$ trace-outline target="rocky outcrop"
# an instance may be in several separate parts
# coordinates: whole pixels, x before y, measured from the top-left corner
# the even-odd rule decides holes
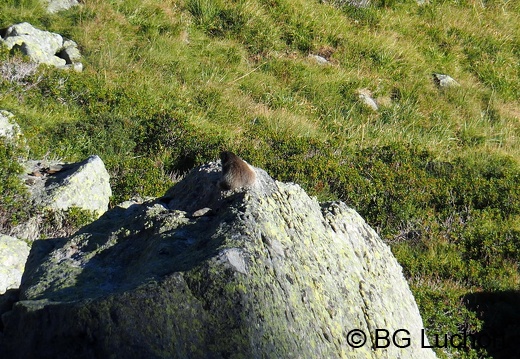
[[[31,161],[26,162],[27,174],[24,178],[25,183],[29,186],[31,197],[39,207],[57,210],[65,210],[73,207],[77,207],[95,212],[100,215],[108,209],[109,199],[112,194],[109,181],[110,177],[100,156],[94,155],[81,162],[68,164],[55,162]]]
[[[355,211],[340,202],[319,204],[297,185],[276,182],[260,169],[256,169],[257,183],[246,191],[220,192],[217,187],[221,171],[220,163],[211,163],[194,170],[162,198],[115,208],[71,237],[34,242],[20,289],[20,300],[2,317],[5,354],[12,357],[67,358],[111,357],[116,358],[399,358],[435,358],[432,350],[420,348],[422,322],[416,305],[399,266],[389,249]],[[406,340],[384,347],[385,341],[378,341],[378,328],[393,332],[402,329],[397,338],[410,337],[410,345],[406,346]]]
[[[11,50],[19,50],[25,55],[29,57],[32,62],[50,65],[62,68],[73,68],[74,70],[81,71],[83,67],[80,61],[81,56],[76,43],[74,41],[64,38],[58,34],[40,30],[27,23],[20,23],[9,27],[0,41]]]
[[[24,242],[12,237],[0,234],[0,295],[5,293],[9,289],[19,287],[27,258],[29,254],[29,246]]]

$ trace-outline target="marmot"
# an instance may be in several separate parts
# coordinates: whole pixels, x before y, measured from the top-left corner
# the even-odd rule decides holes
[[[231,190],[242,187],[252,186],[255,182],[256,176],[254,169],[242,159],[233,153],[228,151],[223,151],[220,155],[222,166],[222,176],[220,182],[218,184],[221,190]]]

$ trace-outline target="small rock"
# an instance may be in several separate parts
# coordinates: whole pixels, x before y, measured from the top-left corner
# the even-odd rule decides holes
[[[75,63],[71,65],[67,65],[70,67],[75,71],[78,72],[82,72],[83,70],[83,64],[78,62],[79,63]]]
[[[4,110],[0,110],[0,137],[4,137],[8,139],[12,139],[21,136],[21,131],[19,126],[14,120],[14,115],[9,112]]]
[[[81,55],[78,48],[76,43],[74,41],[70,40],[65,40],[63,43],[63,49],[64,50],[60,51],[59,56],[65,60],[67,64],[72,64],[77,62],[81,59]]]
[[[80,1],[76,0],[46,0],[47,4],[47,11],[50,13],[55,13],[61,11],[66,10],[72,7],[76,6],[80,4]]]
[[[329,64],[329,61],[325,58],[319,55],[311,54],[310,53],[309,58],[310,58],[317,62],[318,64],[323,65]]]
[[[442,88],[457,87],[461,85],[458,82],[448,75],[443,74],[433,73],[432,76],[435,83],[439,88]]]
[[[372,1],[368,0],[335,0],[333,1],[337,6],[341,6],[348,5],[357,8],[366,8],[370,6]]]
[[[376,102],[372,97],[372,92],[365,88],[363,89],[359,89],[357,92],[359,100],[365,105],[374,111],[378,111],[378,106]]]
[[[65,165],[63,164],[53,164],[55,165],[51,165],[51,166],[44,169],[45,170],[45,174],[54,174],[61,171],[65,168]]]
[[[192,214],[192,217],[200,217],[205,215],[211,212],[213,210],[210,208],[207,207],[200,209],[196,211]]]

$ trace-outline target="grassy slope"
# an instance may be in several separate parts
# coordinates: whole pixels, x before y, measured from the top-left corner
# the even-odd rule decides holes
[[[513,1],[434,1],[422,7],[411,1],[385,1],[367,9],[339,8],[309,0],[251,0],[247,1],[173,0],[90,0],[83,6],[58,15],[46,15],[32,0],[10,1],[0,7],[0,28],[23,20],[78,41],[84,56],[85,71],[81,74],[45,69],[27,80],[35,86],[0,80],[0,108],[15,112],[29,141],[32,158],[47,155],[73,161],[94,153],[101,155],[112,175],[116,203],[135,194],[160,195],[171,183],[170,177],[217,156],[221,148],[232,149],[281,180],[295,181],[322,199],[339,198],[354,206],[387,240],[405,270],[429,330],[449,334],[465,330],[495,330],[491,311],[474,310],[483,295],[489,303],[501,303],[502,326],[507,328],[520,308],[513,303],[520,281],[518,262],[520,255],[520,145],[519,22],[520,3]],[[377,114],[358,103],[356,90],[368,87],[383,105]],[[468,351],[449,348],[438,353],[452,353],[455,357],[500,356],[499,350],[474,348]],[[462,86],[440,92],[431,79],[432,72],[450,74]],[[330,59],[330,65],[321,66],[307,55],[318,54]],[[14,61],[12,56],[2,52],[2,62]]]

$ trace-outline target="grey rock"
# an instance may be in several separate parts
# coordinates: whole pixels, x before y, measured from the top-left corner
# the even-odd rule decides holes
[[[310,58],[316,62],[321,65],[324,65],[329,64],[329,61],[325,58],[319,55],[311,54],[310,53],[309,58]]]
[[[4,110],[0,110],[0,136],[9,139],[14,139],[22,135],[19,125],[15,122],[13,114],[9,112]]]
[[[440,88],[444,88],[457,87],[461,85],[458,82],[448,75],[444,74],[433,73],[432,76],[435,84]]]
[[[35,357],[42,354],[54,358],[130,357],[185,358],[436,358],[432,350],[420,348],[422,322],[417,307],[399,266],[390,250],[356,212],[341,202],[319,203],[294,184],[277,182],[256,167],[257,181],[251,189],[222,192],[217,188],[222,166],[216,162],[196,168],[161,198],[114,208],[69,238],[36,241],[33,245],[20,288],[20,300],[2,317],[5,353],[11,357]],[[403,328],[409,331],[412,345],[406,348],[392,346],[375,350],[374,334],[379,327],[392,331]],[[349,345],[352,329],[358,329],[367,335],[365,344],[358,349]],[[211,208],[212,216],[191,217],[191,213],[202,208]]]
[[[61,11],[66,10],[72,7],[76,6],[80,4],[80,1],[76,0],[46,0],[47,6],[47,11],[50,13],[55,13]]]
[[[192,216],[195,217],[200,217],[206,215],[211,214],[211,208],[206,208],[208,207],[197,210],[198,211],[193,212]]]
[[[370,6],[371,5],[371,1],[369,0],[347,0],[346,2],[351,6],[359,8],[366,8]]]
[[[0,234],[0,294],[4,294],[6,290],[19,287],[27,258],[30,250],[29,246],[24,242],[15,238],[6,235]]]
[[[77,72],[82,72],[83,70],[83,64],[79,62],[77,63],[75,63],[71,65],[67,65],[68,67]]]
[[[377,111],[379,107],[375,99],[373,99],[371,90],[366,89],[359,89],[357,92],[359,100],[366,106],[372,110]]]
[[[80,57],[79,51],[76,44],[72,41],[63,38],[61,35],[37,29],[27,22],[13,25],[8,28],[4,37],[0,41],[9,49],[18,49],[34,63],[51,65],[61,68],[83,68],[78,65]]]
[[[63,58],[65,60],[67,64],[71,64],[78,63],[81,59],[81,55],[77,45],[74,41],[70,40],[65,40],[63,43],[62,49],[59,54],[59,57]]]
[[[334,5],[340,7],[345,6],[345,5],[354,7],[359,8],[366,8],[370,6],[372,1],[368,0],[331,0],[330,2]]]
[[[105,167],[103,162],[99,156],[94,155],[81,162],[71,164],[43,163],[39,161],[31,161],[27,162],[26,166],[28,174],[24,177],[26,183],[29,184],[29,191],[34,202],[40,207],[57,210],[65,210],[73,207],[77,207],[95,212],[99,215],[105,212],[108,208],[109,199],[112,194],[109,181],[110,177]]]

